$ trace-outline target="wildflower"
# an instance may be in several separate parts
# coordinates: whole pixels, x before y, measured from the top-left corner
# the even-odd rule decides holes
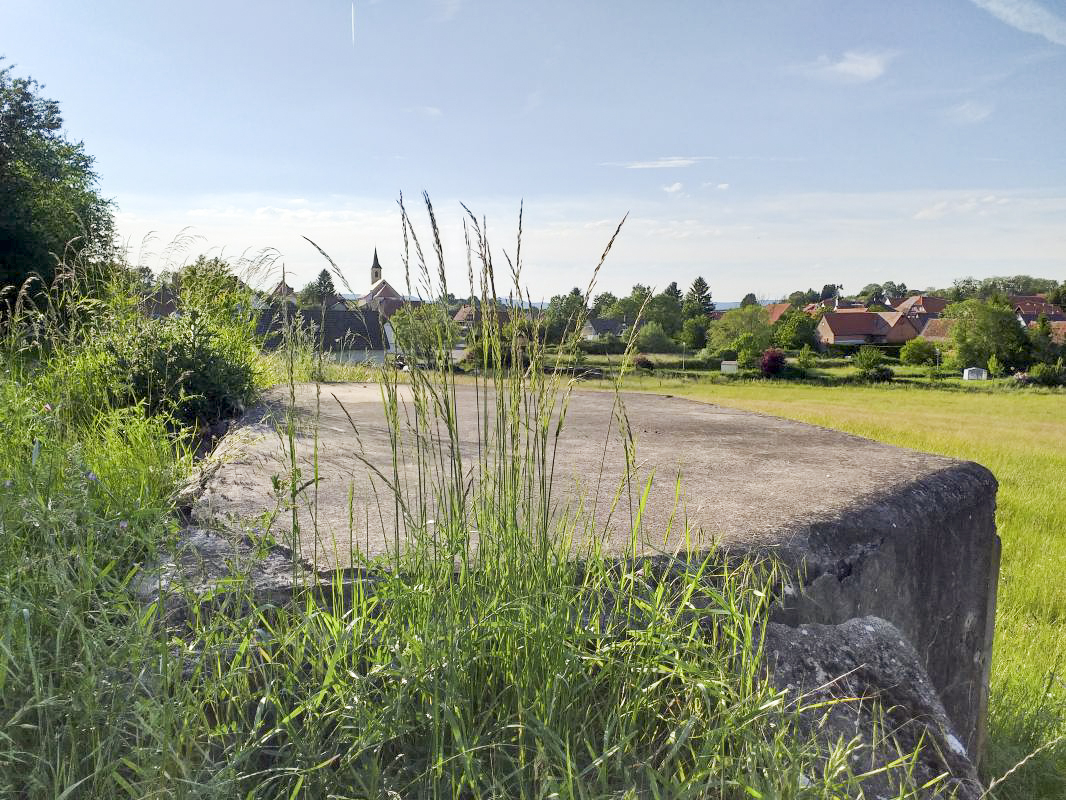
[[[46,403],[43,407],[43,411],[47,413],[51,412],[53,409],[52,405],[50,403]]]
[[[121,520],[118,524],[119,529],[124,530],[128,528],[130,523],[126,520]]]
[[[14,485],[14,484],[13,480],[9,479],[4,481],[3,487],[6,489],[11,489]]]
[[[98,476],[91,470],[85,471],[85,477],[90,483],[95,482],[99,480]]]

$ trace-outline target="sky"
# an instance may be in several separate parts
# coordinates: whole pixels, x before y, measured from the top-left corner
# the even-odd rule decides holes
[[[441,229],[449,287],[457,296],[469,293],[462,203],[486,224],[503,285],[507,283],[506,257],[515,258],[519,209],[523,208],[520,282],[535,301],[587,284],[616,225],[625,223],[597,279],[597,289],[627,294],[633,284],[687,286],[701,274],[717,300],[737,300],[749,292],[770,301],[797,290],[839,282],[849,294],[872,282],[896,281],[915,289],[949,285],[954,278],[1026,273],[1066,281],[1066,0],[710,0],[578,2],[571,0],[348,0],[182,2],[0,0],[0,55],[60,103],[68,134],[93,154],[101,192],[116,203],[118,228],[134,259],[160,270],[202,252],[236,258],[270,249],[298,289],[327,265],[307,236],[331,256],[355,292],[366,289],[375,247],[388,280],[402,290],[404,241],[398,202],[401,194],[423,242],[431,236],[422,193],[429,193]],[[196,238],[177,251],[165,247],[183,232]]]

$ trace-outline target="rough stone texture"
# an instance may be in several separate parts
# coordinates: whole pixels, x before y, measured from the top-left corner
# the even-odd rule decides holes
[[[622,395],[638,453],[632,495],[623,491],[623,507],[606,515],[626,467],[614,417],[614,394],[578,391],[570,401],[556,459],[554,497],[582,496],[610,553],[624,553],[632,540],[630,496],[636,501],[648,476],[657,475],[648,499],[639,543],[643,554],[668,553],[680,548],[686,520],[693,548],[707,548],[713,541],[736,553],[774,553],[794,576],[777,621],[794,626],[807,622],[835,624],[871,614],[895,624],[918,653],[966,749],[976,757],[982,749],[999,548],[994,525],[995,478],[982,466],[892,447],[827,429],[685,400],[640,394]],[[391,472],[392,453],[377,385],[323,386],[318,424],[318,482],[301,494],[299,553],[323,568],[347,566],[353,548],[371,557],[389,552],[396,523],[393,505],[381,480],[372,478],[364,461]],[[191,513],[200,524],[215,526],[229,519],[251,520],[279,509],[272,476],[288,475],[289,467],[277,421],[284,419],[288,389],[273,392],[219,446],[220,469],[205,472]],[[460,451],[465,464],[477,463],[479,402],[472,387],[459,387],[457,395]],[[315,410],[315,387],[300,386],[296,398],[301,427],[296,440],[303,480],[312,479],[315,442],[308,427]],[[275,535],[284,542],[289,534],[287,513],[273,519]],[[414,467],[409,462],[400,482],[415,485]],[[411,414],[410,397],[403,395],[401,418]],[[681,503],[674,502],[677,473],[681,472]],[[357,426],[357,435],[333,395],[342,402]]]
[[[295,562],[286,548],[262,547],[243,537],[227,536],[197,528],[185,528],[180,530],[163,558],[142,568],[132,582],[131,591],[145,605],[158,603],[158,617],[164,625],[179,626],[188,621],[189,610],[194,604],[202,612],[213,607],[225,608],[227,599],[250,589],[250,597],[259,605],[271,604],[281,606],[291,601],[296,587],[311,585],[320,578],[305,565]],[[191,604],[193,596],[200,601]],[[210,597],[214,602],[203,602]]]
[[[983,791],[975,769],[916,653],[898,629],[880,618],[868,616],[833,625],[808,624],[792,627],[772,622],[766,631],[765,656],[775,687],[787,692],[790,702],[808,710],[800,712],[800,730],[826,745],[858,741],[849,763],[856,773],[882,769],[902,756],[921,750],[920,758],[914,760],[912,778],[919,787],[944,774],[948,775],[922,796],[978,800]],[[897,767],[873,776],[862,785],[866,797],[897,797],[903,771]]]

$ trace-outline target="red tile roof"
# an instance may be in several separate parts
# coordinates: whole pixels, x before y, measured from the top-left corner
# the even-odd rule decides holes
[[[912,310],[916,313],[923,311],[926,313],[942,313],[949,303],[947,299],[930,295],[915,295],[907,298],[895,306],[896,310],[905,313],[911,312]]]
[[[1051,319],[1066,319],[1066,315],[1061,308],[1048,302],[1043,296],[1035,295],[1031,296],[1012,296],[1008,298],[1015,311],[1023,315],[1033,315],[1038,316],[1042,314]]]
[[[845,311],[828,313],[822,318],[822,323],[832,336],[833,340],[840,339],[852,339],[860,337],[871,339],[884,338],[901,342],[914,337],[917,332],[905,315],[898,312],[872,312],[858,313]]]
[[[956,323],[955,319],[934,318],[936,319],[929,319],[919,333],[924,339],[935,342],[945,342],[950,340]]]
[[[774,324],[792,307],[790,303],[786,302],[781,302],[768,305],[765,307],[769,314],[769,320],[770,324]]]

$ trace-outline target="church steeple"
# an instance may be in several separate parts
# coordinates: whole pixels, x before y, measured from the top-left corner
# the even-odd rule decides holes
[[[382,279],[382,268],[379,262],[377,251],[375,247],[373,261],[371,268],[371,285],[375,284]]]

